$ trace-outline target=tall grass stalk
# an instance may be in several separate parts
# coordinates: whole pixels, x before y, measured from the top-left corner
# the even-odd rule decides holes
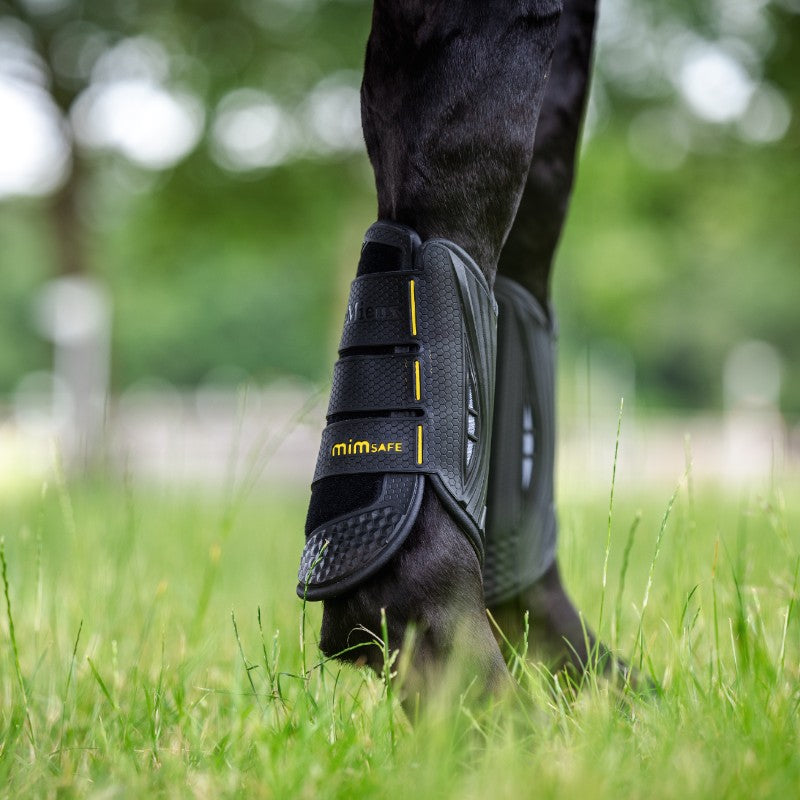
[[[5,549],[5,536],[0,538],[0,565],[2,573],[3,588],[7,613],[7,619],[13,664],[18,687],[22,701],[22,705],[27,725],[27,730],[31,745],[36,752],[36,737],[30,710],[27,691],[21,667],[17,640],[11,603],[7,563]]]
[[[639,620],[635,645],[638,643],[639,655],[639,669],[642,669],[645,648],[643,634],[643,626],[645,614],[647,609],[654,578],[655,566],[661,551],[664,535],[669,518],[681,487],[682,480],[676,487],[671,496],[663,515],[656,539],[653,555],[649,565],[647,581],[639,616]],[[632,662],[636,659],[632,657]]]
[[[263,714],[264,708],[252,677],[252,672],[258,666],[249,664],[246,658],[240,636],[238,626],[236,621],[235,612],[231,611],[231,619],[239,654],[254,698],[260,710]]]
[[[619,637],[619,633],[621,629],[622,609],[622,603],[630,560],[631,551],[633,547],[636,532],[641,521],[642,514],[639,509],[635,515],[630,527],[623,552],[616,598],[613,631],[612,647],[616,650],[620,646]]]
[[[598,632],[601,636],[604,611],[611,543],[613,508],[619,450],[621,427],[624,404],[624,398],[620,398],[619,410],[617,423],[613,461],[607,521],[607,528],[602,577],[602,585],[598,618]]]
[[[777,677],[780,679],[783,677],[785,669],[786,647],[788,631],[797,596],[798,582],[798,578],[800,575],[800,556],[795,563],[794,573],[789,602],[785,613],[782,630],[779,657],[779,665]]]

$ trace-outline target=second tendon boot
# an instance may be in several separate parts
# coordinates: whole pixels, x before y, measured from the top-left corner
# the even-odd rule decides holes
[[[494,289],[498,307],[498,356],[492,450],[488,492],[486,553],[483,570],[485,601],[490,608],[511,599],[536,582],[555,562],[557,526],[554,504],[555,417],[554,394],[555,333],[553,324],[535,298],[515,281],[498,275]]]
[[[553,659],[553,666],[571,665],[581,673],[593,658],[602,672],[614,668],[625,680],[637,684],[639,679],[589,631],[563,588],[556,561],[557,525],[554,500],[555,430],[555,324],[531,293],[514,281],[498,275],[494,289],[498,307],[498,354],[492,448],[488,490],[485,556],[483,574],[486,605],[513,645],[522,638],[525,614],[529,614],[530,638],[540,654]]]

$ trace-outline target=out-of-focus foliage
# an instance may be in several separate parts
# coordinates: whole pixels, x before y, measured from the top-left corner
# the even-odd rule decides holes
[[[39,198],[6,197],[0,208],[0,391],[10,391],[23,373],[49,365],[49,351],[34,332],[29,309],[35,288],[71,260],[108,281],[115,299],[114,380],[118,389],[148,375],[190,385],[220,366],[233,366],[260,379],[288,373],[324,380],[340,321],[341,300],[364,230],[374,214],[372,181],[358,130],[357,89],[371,6],[359,0],[269,0],[138,2],[0,0],[0,41],[16,41],[15,58],[0,58],[0,77],[44,88],[55,104],[69,153],[59,188]],[[717,0],[701,5],[686,1],[607,0],[602,6],[598,66],[576,196],[555,276],[564,356],[568,362],[599,340],[631,351],[641,394],[655,402],[694,405],[719,403],[723,359],[735,343],[754,337],[772,343],[785,359],[784,409],[800,413],[800,327],[797,314],[800,195],[800,83],[800,5],[794,0]],[[160,144],[140,135],[161,107],[184,139]],[[71,256],[59,245],[58,198],[81,233]]]
[[[681,405],[719,404],[724,360],[734,343],[753,337],[776,347],[784,362],[783,408],[796,414],[800,409],[800,326],[797,304],[800,292],[800,126],[797,114],[800,109],[800,3],[723,0],[702,4],[679,2],[657,4],[631,1],[605,3],[589,133],[578,186],[556,276],[563,344],[570,351],[599,339],[631,350],[641,388],[655,401]]]

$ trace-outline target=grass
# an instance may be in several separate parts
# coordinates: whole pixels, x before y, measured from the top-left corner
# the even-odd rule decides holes
[[[649,698],[622,692],[592,674],[579,694],[566,691],[537,665],[520,658],[514,665],[520,692],[488,709],[474,709],[453,698],[410,728],[387,681],[322,659],[315,645],[321,609],[316,604],[304,609],[293,593],[306,496],[263,489],[237,501],[236,510],[209,494],[102,483],[56,484],[36,493],[2,498],[2,615],[0,619],[0,797],[196,797],[200,798],[451,797],[695,798],[797,796],[800,774],[798,731],[800,628],[797,610],[800,498],[778,491],[734,497],[684,481],[674,495],[632,497],[618,485],[610,519],[608,498],[562,502],[561,563],[567,582],[592,625],[605,607],[601,635],[662,687]]]

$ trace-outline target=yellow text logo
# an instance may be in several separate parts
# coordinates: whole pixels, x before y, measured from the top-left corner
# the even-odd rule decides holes
[[[372,442],[368,440],[356,440],[350,439],[349,441],[336,443],[332,446],[331,453],[332,456],[339,456],[383,453],[388,452],[399,453],[403,451],[402,442]]]

